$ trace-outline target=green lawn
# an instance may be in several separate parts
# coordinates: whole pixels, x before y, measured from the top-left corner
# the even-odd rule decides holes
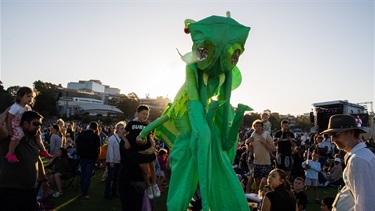
[[[89,194],[92,198],[88,201],[82,202],[79,199],[80,193],[80,189],[74,191],[70,186],[68,189],[64,189],[64,195],[58,198],[53,198],[52,196],[48,197],[54,202],[55,210],[60,211],[73,211],[77,210],[81,211],[110,210],[116,211],[117,210],[121,210],[120,200],[117,198],[110,200],[104,199],[104,192],[105,182],[101,182],[101,177],[103,173],[103,169],[97,169],[95,176],[92,177],[91,186],[90,184]],[[155,207],[154,211],[167,211],[166,206],[167,190],[165,187],[160,198],[156,198],[155,203]],[[331,188],[318,188],[320,200],[321,199],[328,196],[335,196],[338,190]],[[310,192],[310,202],[307,207],[306,211],[319,211],[321,206],[314,202],[314,198],[312,192]]]
[[[64,189],[64,194],[58,198],[53,198],[52,196],[48,197],[54,202],[55,210],[60,211],[73,211],[77,210],[81,211],[106,210],[121,210],[121,206],[120,199],[116,198],[109,200],[104,199],[104,194],[105,182],[102,182],[101,179],[103,173],[103,169],[97,169],[94,177],[93,175],[91,182],[89,192],[91,199],[87,201],[83,202],[80,201],[80,186],[77,191],[69,187],[68,189]],[[165,190],[160,198],[156,198],[155,203],[155,211],[162,211],[166,210],[165,204],[167,192]]]

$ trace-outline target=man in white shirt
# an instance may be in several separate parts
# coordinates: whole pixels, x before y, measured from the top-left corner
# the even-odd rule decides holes
[[[352,210],[359,211],[375,210],[375,202],[373,194],[375,193],[375,155],[370,150],[366,148],[366,144],[360,141],[360,133],[367,132],[356,126],[357,125],[354,117],[349,115],[338,114],[332,116],[329,121],[328,129],[322,132],[322,133],[331,135],[331,139],[341,151],[342,150],[348,153],[345,156],[345,161],[346,167],[343,172],[343,178],[345,186],[339,191],[333,204],[333,211],[339,211],[343,210],[348,211]]]
[[[119,197],[118,192],[118,185],[119,175],[121,167],[121,163],[120,148],[121,137],[123,137],[125,133],[125,129],[126,123],[122,121],[118,122],[115,126],[115,134],[109,137],[108,141],[108,145],[106,157],[106,162],[108,170],[108,174],[106,182],[105,190],[105,194],[104,198],[107,199],[112,199],[112,197]]]

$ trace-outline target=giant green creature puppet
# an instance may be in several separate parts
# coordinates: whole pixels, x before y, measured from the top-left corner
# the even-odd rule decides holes
[[[194,43],[191,52],[181,57],[186,63],[186,80],[176,96],[173,103],[169,105],[161,117],[142,130],[138,142],[142,140],[149,132],[155,129],[155,136],[164,140],[171,149],[170,162],[172,174],[170,182],[167,204],[168,210],[175,211],[186,210],[199,182],[203,210],[250,210],[243,191],[232,167],[237,143],[237,136],[244,112],[252,109],[244,105],[239,104],[235,115],[230,103],[231,91],[239,86],[241,82],[241,74],[236,65],[240,56],[243,52],[246,39],[250,29],[238,23],[227,12],[227,17],[212,16],[197,22],[189,19],[185,21],[185,32],[190,33]]]

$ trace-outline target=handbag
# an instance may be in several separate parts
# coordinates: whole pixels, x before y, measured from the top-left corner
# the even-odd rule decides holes
[[[142,211],[152,211],[152,208],[151,203],[147,195],[147,191],[145,189],[144,192],[142,207]]]

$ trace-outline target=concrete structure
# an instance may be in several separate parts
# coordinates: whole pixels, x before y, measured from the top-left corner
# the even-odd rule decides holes
[[[109,113],[123,113],[119,110],[114,110],[109,108],[107,104],[116,105],[115,101],[120,99],[120,89],[108,86],[109,85],[103,85],[101,81],[92,79],[87,81],[83,80],[76,82],[68,82],[67,87],[63,92],[57,103],[58,109],[60,114],[64,114],[68,117],[75,114],[82,113],[90,113],[90,115],[95,115],[100,114],[105,116]],[[87,105],[96,104],[95,112],[91,109],[86,111],[84,110],[90,107],[83,104],[89,104]],[[98,105],[103,105],[100,109]]]
[[[107,105],[93,104],[80,104],[77,109],[79,114],[89,113],[90,116],[95,116],[100,115],[105,116],[117,114],[123,114],[123,112],[114,106]]]

